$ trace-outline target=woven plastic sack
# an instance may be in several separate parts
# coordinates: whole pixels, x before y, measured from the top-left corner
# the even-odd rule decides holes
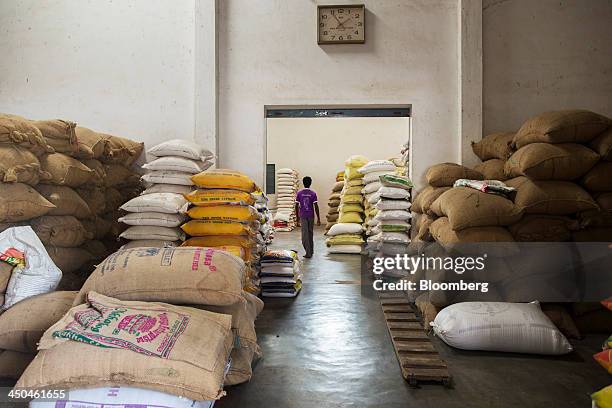
[[[194,175],[192,178],[193,183],[199,187],[205,188],[222,189],[234,189],[250,193],[255,191],[257,188],[254,181],[246,175],[238,171],[225,169],[214,169]]]
[[[212,152],[193,142],[180,139],[173,139],[156,145],[146,152],[156,157],[169,156],[177,156],[195,160],[199,160],[204,161],[213,159],[214,156]]]
[[[140,225],[136,226],[132,226],[125,230],[119,237],[130,240],[144,240],[146,239],[168,241],[181,241],[186,238],[184,233],[179,228],[175,228],[159,226],[149,226]]]
[[[213,163],[209,161],[194,160],[182,157],[174,156],[163,156],[143,165],[142,167],[152,171],[173,171],[196,174],[206,170],[211,167]]]
[[[334,236],[344,234],[359,234],[363,232],[363,228],[360,224],[352,223],[338,223],[333,225],[327,233],[328,236]]]
[[[145,182],[155,184],[173,184],[190,186],[195,185],[191,178],[192,174],[191,173],[175,171],[151,171],[151,172],[142,176],[141,179]]]
[[[187,201],[182,195],[171,193],[154,193],[133,198],[119,208],[129,212],[159,212],[171,214],[184,213],[187,208]]]
[[[357,170],[364,175],[372,172],[383,171],[395,171],[396,167],[391,161],[385,160],[375,160],[369,162]]]

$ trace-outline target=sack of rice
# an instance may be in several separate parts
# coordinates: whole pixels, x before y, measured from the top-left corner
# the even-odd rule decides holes
[[[89,240],[79,247],[85,250],[91,254],[94,260],[103,260],[110,252],[106,246],[102,241],[96,240]]]
[[[208,161],[206,162],[198,160],[193,160],[178,156],[165,156],[156,159],[145,164],[142,167],[152,171],[172,171],[195,174],[205,171],[212,166],[212,162]]]
[[[75,131],[78,151],[75,156],[82,159],[98,159],[102,157],[106,149],[107,140],[104,135],[84,127],[76,126]]]
[[[155,193],[174,193],[184,195],[186,195],[192,192],[192,186],[172,184],[154,184],[145,189],[141,194],[142,195],[150,194]]]
[[[90,181],[94,175],[94,171],[75,159],[62,153],[55,153],[40,157],[41,169],[50,174],[51,178],[44,183],[51,184],[64,185],[70,187],[78,187]]]
[[[610,125],[610,119],[595,113],[585,110],[561,110],[557,111],[545,112],[529,119],[523,124],[516,134],[513,140],[513,143],[518,149],[527,144],[540,142],[545,143],[588,143],[607,129]]]
[[[250,193],[256,191],[256,186],[254,181],[246,175],[235,170],[221,169],[214,169],[194,175],[191,178],[194,184],[201,188],[214,189],[232,189]]]
[[[89,218],[93,215],[88,205],[74,190],[69,187],[63,186],[41,184],[36,188],[39,193],[51,203],[56,206],[47,213],[47,215],[54,215],[58,216],[63,215],[72,215],[78,218]]]
[[[504,169],[506,162],[500,159],[490,159],[474,166],[474,170],[478,171],[483,174],[486,180],[495,180],[504,181],[509,178],[505,175]]]
[[[140,142],[136,142],[125,138],[106,134],[102,134],[105,140],[105,149],[103,154],[100,158],[100,161],[107,163],[120,164],[126,167],[131,166],[141,155],[144,149],[144,143]]]
[[[152,171],[140,177],[144,182],[154,184],[172,184],[188,186],[192,186],[195,184],[192,180],[192,174],[190,173],[174,171]]]
[[[364,243],[363,237],[361,236],[361,232],[357,234],[341,234],[332,236],[326,240],[327,246],[340,245],[358,245]]]
[[[440,217],[444,216],[448,217],[452,229],[458,231],[469,227],[492,226],[504,226],[512,224],[518,221],[522,215],[522,210],[511,201],[501,196],[486,193],[473,189],[465,187],[457,187],[449,190],[440,195],[433,203],[430,208],[433,213]]]
[[[185,240],[186,236],[180,228],[176,227],[150,226],[146,225],[139,225],[135,226],[132,226],[128,228],[119,235],[119,237],[129,240],[141,240],[148,239],[166,241],[181,241]]]
[[[344,182],[342,181],[337,181],[332,188],[332,192],[339,192],[343,189],[344,185]]]
[[[452,186],[456,180],[461,179],[483,180],[484,176],[479,172],[458,164],[452,163],[441,163],[430,167],[427,171],[426,174],[427,183],[431,186],[438,187]]]
[[[379,176],[380,182],[382,186],[387,187],[399,188],[408,190],[413,187],[413,183],[408,177],[396,174],[387,174]]]
[[[517,207],[521,208],[527,214],[569,215],[583,211],[598,209],[598,207],[592,197],[583,189],[574,183],[565,181],[533,181],[525,177],[518,177],[505,182],[509,186],[517,189],[516,196],[514,201]]]
[[[413,201],[411,209],[417,213],[425,214],[429,213],[430,206],[437,198],[452,187],[438,187],[428,186],[419,192]]]
[[[221,205],[219,206],[197,206],[188,210],[187,214],[193,219],[198,219],[211,221],[215,220],[248,223],[259,219],[259,213],[253,206],[231,205]]]
[[[333,245],[328,248],[327,251],[330,254],[360,254],[362,250],[362,245],[358,244],[346,244],[344,245]]]
[[[36,354],[32,353],[25,353],[8,350],[0,350],[0,379],[5,379],[18,380],[34,358]]]
[[[17,351],[27,353],[37,353],[37,344],[45,331],[59,320],[71,307],[77,292],[57,291],[30,297],[14,305],[0,316],[0,349]]]
[[[574,180],[582,176],[590,170],[599,160],[599,155],[592,150],[582,145],[571,143],[560,144],[538,143],[532,143],[517,150],[508,160],[505,165],[505,174],[510,178],[523,175],[528,177],[533,180]]]
[[[45,120],[31,121],[31,123],[39,129],[47,144],[51,146],[57,153],[62,153],[73,156],[78,152],[78,148],[75,130],[76,123],[58,119],[53,120]]]
[[[44,180],[52,177],[47,173],[41,171],[40,163],[37,157],[29,150],[15,146],[0,144],[0,182],[19,182],[28,184],[34,186],[38,184],[41,179]]]
[[[209,235],[190,238],[183,243],[182,246],[203,247],[210,247],[235,246],[239,246],[249,250],[255,245],[253,240],[249,236],[235,235]]]
[[[230,354],[231,364],[225,380],[225,385],[229,386],[244,383],[250,380],[252,376],[252,362],[256,357],[259,358],[259,352],[249,348],[234,348]]]
[[[363,175],[373,172],[388,171],[395,171],[396,167],[391,161],[387,160],[374,160],[369,162],[356,170]]]
[[[43,243],[46,245],[62,247],[76,247],[82,245],[85,240],[94,238],[92,234],[87,232],[79,220],[72,216],[52,216],[46,215],[30,220],[30,223],[32,228]]]
[[[16,222],[23,221],[47,214],[50,211],[56,207],[47,200],[29,185],[21,183],[0,183],[0,222]]]
[[[245,265],[242,259],[222,251],[199,247],[181,247],[177,248],[137,248],[117,251],[105,259],[87,279],[74,304],[83,302],[88,291],[94,291],[124,300],[158,301],[176,304],[230,305],[240,301],[245,270]]]
[[[96,186],[87,186],[89,185],[74,189],[76,192],[87,205],[93,215],[96,216],[100,215],[107,211],[106,202],[106,191],[104,188]]]
[[[448,217],[440,217],[431,223],[429,229],[434,239],[439,242],[451,244],[456,243],[502,242],[513,242],[514,240],[511,234],[504,228],[495,226],[477,227],[466,228],[459,231],[452,230]],[[514,246],[517,251],[518,249],[516,246]]]
[[[173,193],[154,193],[136,197],[121,206],[120,209],[130,212],[156,212],[172,214],[184,213],[187,209],[187,200],[181,195]]]
[[[498,351],[550,355],[560,355],[570,353],[573,349],[565,337],[546,316],[541,310],[538,303],[470,302],[464,302],[449,306],[440,311],[432,324],[435,334],[450,346],[467,350]]]
[[[422,214],[417,216],[417,223],[414,228],[415,234],[412,238],[412,241],[421,242],[431,242],[434,240],[430,232],[430,225],[434,222],[434,218],[426,214]]]
[[[363,232],[363,228],[360,224],[352,223],[337,223],[331,227],[327,234],[328,236],[332,236],[344,234],[360,234]]]
[[[612,125],[610,128],[598,136],[590,142],[589,147],[599,154],[601,156],[601,160],[608,161],[612,161]]]
[[[191,236],[222,235],[237,235],[252,236],[255,232],[250,225],[238,222],[218,220],[206,220],[194,219],[189,221],[181,226],[182,230]]]
[[[607,192],[612,191],[612,162],[604,162],[602,161],[596,165],[589,171],[584,176],[581,180],[581,183],[587,190],[595,192]]]
[[[121,165],[117,164],[104,164],[105,173],[104,185],[107,187],[112,187],[128,185],[138,185],[140,182],[140,175],[133,172],[127,168]]]
[[[18,116],[12,115],[0,114],[0,145],[18,146],[30,150],[37,156],[49,153],[53,153],[54,149],[46,143],[39,129],[33,125],[27,120]]]
[[[527,215],[518,222],[509,226],[508,229],[516,241],[527,242],[556,242],[569,241],[571,238],[571,231],[578,229],[578,223],[570,218],[561,216],[545,215]]]
[[[513,151],[511,145],[515,135],[514,131],[504,133],[496,133],[485,136],[480,142],[472,142],[472,149],[475,155],[479,157],[483,161],[487,161],[493,159],[499,159],[503,161],[509,158]]]
[[[123,301],[90,292],[86,303],[72,308],[64,317],[45,332],[39,344],[40,352],[17,383],[18,388],[38,389],[42,388],[65,389],[116,385],[117,378],[121,378],[122,385],[133,386],[165,392],[197,400],[207,400],[218,399],[221,395],[225,370],[233,342],[230,316],[189,308],[160,303]],[[82,364],[86,360],[91,364]]]
[[[93,260],[93,255],[86,250],[79,247],[62,247],[46,246],[45,248],[47,252],[55,265],[60,269],[63,274],[70,274],[75,272],[89,262]]]
[[[215,157],[212,152],[193,142],[179,139],[174,139],[158,144],[147,151],[150,155],[158,157],[171,156],[178,156],[193,160],[210,161]]]
[[[360,212],[347,212],[340,211],[339,216],[337,220],[338,223],[356,223],[360,224],[364,222],[364,218],[362,213]]]
[[[139,213],[129,213],[119,218],[118,221],[128,225],[137,226],[173,227],[178,227],[185,222],[186,218],[183,214],[170,214],[155,212],[141,212]],[[147,239],[156,239],[154,238],[144,238]]]

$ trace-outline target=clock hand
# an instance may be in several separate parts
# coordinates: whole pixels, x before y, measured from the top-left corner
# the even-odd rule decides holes
[[[339,28],[342,23],[341,23],[335,15],[336,14],[332,14],[332,15],[337,22],[338,22],[338,26],[335,28]]]
[[[339,24],[343,27],[341,28],[345,28],[344,25],[346,23],[352,19],[352,17],[350,17],[348,18],[341,23]],[[339,28],[338,26],[337,28]]]

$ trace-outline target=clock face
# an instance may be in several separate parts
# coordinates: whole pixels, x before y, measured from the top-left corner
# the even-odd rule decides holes
[[[318,6],[318,44],[324,44],[347,43],[365,43],[365,5],[340,5],[338,6]]]

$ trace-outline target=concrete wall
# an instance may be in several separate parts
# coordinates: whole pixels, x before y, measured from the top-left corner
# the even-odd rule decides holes
[[[612,0],[483,0],[484,133],[516,130],[527,118],[543,111],[567,108],[585,108],[612,117]]]
[[[313,178],[313,188],[318,194],[322,223],[328,211],[327,202],[335,181],[336,172],[344,170],[344,161],[352,155],[361,154],[372,160],[398,157],[401,146],[409,139],[410,127],[410,119],[397,117],[387,118],[375,118],[362,117],[358,118],[267,118],[267,163],[275,163],[277,169],[288,167],[297,170],[301,177],[308,175]],[[271,195],[271,204],[275,206],[275,195]]]
[[[455,161],[460,159],[460,136],[458,130],[458,23],[458,0],[366,0],[366,43],[362,45],[316,45],[316,1],[292,0],[224,0],[219,3],[219,144],[221,165],[246,171],[261,183],[264,175],[264,105],[288,105],[413,104],[413,178],[422,183],[424,171],[429,165],[443,161]]]
[[[0,2],[0,52],[0,112],[8,112],[39,119],[60,117],[73,120],[87,127],[144,141],[149,145],[166,139],[179,137],[190,139],[194,138],[194,86],[195,0],[168,1],[164,0],[137,0],[123,1],[101,0],[55,0],[49,1],[21,0]]]

